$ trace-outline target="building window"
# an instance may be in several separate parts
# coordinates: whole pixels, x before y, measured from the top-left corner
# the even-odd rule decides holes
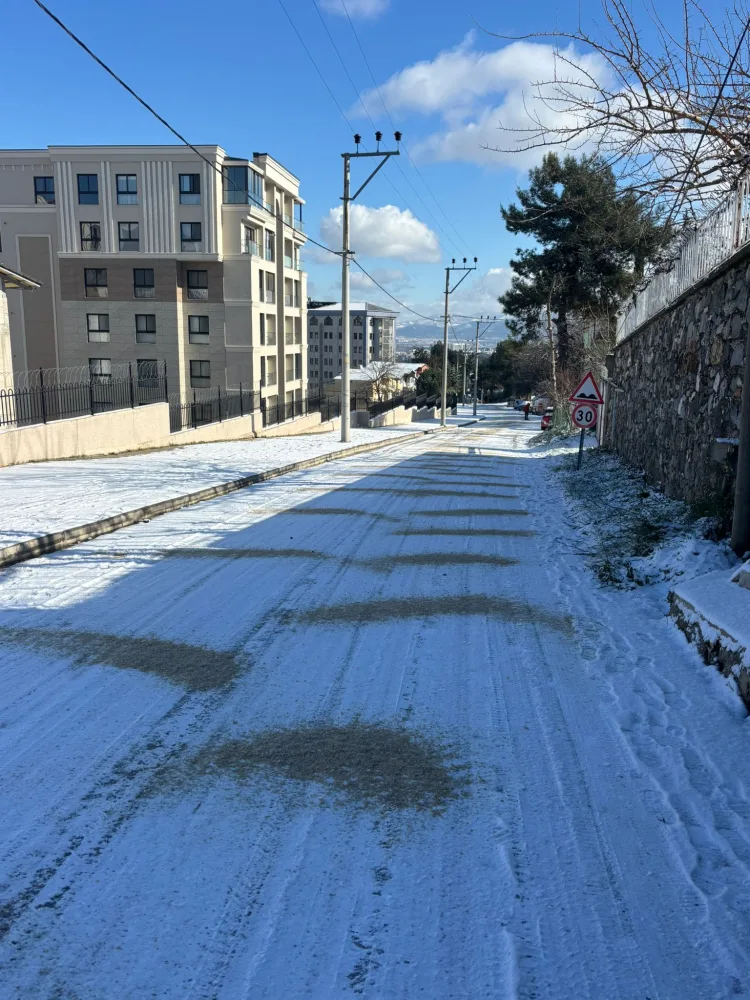
[[[201,315],[188,316],[189,342],[195,344],[209,344],[209,317]]]
[[[190,383],[191,387],[196,388],[206,387],[210,385],[210,361],[190,361]]]
[[[105,383],[111,381],[112,373],[112,368],[111,359],[107,358],[89,358],[88,361],[90,377],[92,382]]]
[[[187,299],[208,299],[208,272],[205,270],[187,270]]]
[[[259,331],[260,335],[260,344],[265,346],[266,338],[266,319],[265,314],[261,313],[259,319],[260,323],[260,327]]]
[[[77,174],[78,194],[78,200],[79,204],[91,204],[95,205],[99,204],[98,187],[98,174]]]
[[[264,208],[263,197],[263,185],[262,176],[247,166],[237,166],[223,168],[223,197],[225,203],[234,204],[254,204]]]
[[[266,317],[266,338],[267,346],[276,346],[276,318],[273,314]]]
[[[264,256],[267,261],[272,262],[275,260],[275,234],[268,230],[265,230],[265,252]]]
[[[181,204],[194,205],[200,204],[200,196],[201,190],[199,174],[179,174],[179,199]]]
[[[275,275],[269,272],[266,272],[266,283],[265,302],[272,304],[275,302]]]
[[[35,204],[55,205],[55,196],[54,177],[50,176],[34,177]]]
[[[266,361],[265,356],[261,356],[260,363],[260,381],[261,387],[264,387],[266,383]]]
[[[138,252],[139,248],[139,223],[135,222],[118,222],[119,247],[120,251]]]
[[[137,268],[133,270],[134,297],[144,299],[148,298],[152,299],[155,298],[154,269]]]
[[[362,317],[360,316],[355,316],[353,319],[353,327],[362,327]]]
[[[137,204],[137,178],[135,174],[118,174],[116,177],[117,199],[117,204],[122,205],[133,205]]]
[[[156,343],[156,318],[155,314],[137,314],[135,317],[135,338],[137,343]]]
[[[182,251],[190,251],[199,250],[202,239],[202,227],[200,222],[183,222],[180,224],[181,240],[181,247]]]
[[[302,378],[302,354],[295,354],[295,379],[298,380]]]
[[[317,317],[313,316],[310,319],[310,326],[313,327],[317,327],[318,325],[318,321]]]
[[[108,294],[107,281],[107,269],[103,268],[84,268],[85,296],[89,298],[106,298]]]
[[[87,333],[89,342],[110,342],[109,314],[87,314]]]
[[[331,316],[326,316],[323,325],[326,326],[332,326],[333,322]]]
[[[99,251],[101,248],[101,227],[99,222],[80,222],[80,239],[82,251]]]

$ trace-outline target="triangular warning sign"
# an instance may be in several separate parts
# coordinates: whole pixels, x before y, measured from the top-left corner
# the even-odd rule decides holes
[[[603,399],[592,373],[589,371],[574,392],[568,399],[572,402],[587,402],[596,405],[603,405]]]

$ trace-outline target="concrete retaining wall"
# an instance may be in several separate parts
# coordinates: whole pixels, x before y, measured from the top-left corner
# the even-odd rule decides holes
[[[321,424],[320,413],[311,414],[263,429],[261,413],[257,413],[169,433],[169,407],[166,402],[147,406],[116,410],[91,416],[84,416],[0,431],[0,467],[41,461],[113,455],[142,450],[173,447],[193,444],[320,432],[324,429],[333,429],[339,426],[339,419]]]
[[[605,443],[628,463],[638,467],[669,496],[705,504],[723,514],[732,503],[736,450],[733,444],[738,437],[748,319],[750,272],[747,252],[742,252],[616,347],[607,406]]]

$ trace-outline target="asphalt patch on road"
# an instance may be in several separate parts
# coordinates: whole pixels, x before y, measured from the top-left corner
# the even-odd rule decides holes
[[[461,508],[436,510],[432,509],[426,510],[420,510],[411,512],[411,516],[418,517],[462,517],[475,516],[488,517],[511,516],[528,516],[528,511],[523,509],[495,507],[496,508]]]
[[[486,536],[491,537],[510,537],[527,538],[536,536],[536,532],[532,530],[491,528],[405,528],[394,531],[393,535],[406,536],[445,536],[468,537]]]
[[[337,488],[337,491],[364,493],[385,493],[402,497],[416,497],[423,498],[427,496],[440,497],[457,497],[461,498],[468,497],[491,499],[507,499],[512,500],[517,498],[512,494],[494,493],[468,491],[433,489],[426,488],[418,489],[383,488],[353,487],[346,486]]]
[[[341,802],[387,814],[395,811],[416,810],[439,814],[453,801],[466,794],[468,779],[465,770],[455,763],[455,752],[412,731],[383,725],[355,722],[348,725],[308,725],[267,731],[209,746],[192,759],[190,770],[197,775],[230,774],[241,782],[259,778],[269,783],[279,779],[320,786]]]
[[[106,666],[154,675],[192,691],[206,691],[226,685],[240,674],[241,665],[232,654],[183,643],[172,642],[154,637],[136,637],[85,631],[0,627],[0,642],[29,648],[46,655],[70,657],[76,664]]]
[[[282,622],[287,623],[345,625],[354,624],[383,623],[395,620],[420,619],[441,616],[476,616],[499,619],[517,624],[541,625],[567,635],[572,634],[572,621],[569,616],[557,614],[540,605],[535,605],[521,600],[483,595],[429,596],[416,595],[407,597],[328,605],[299,612],[287,612],[282,615]]]
[[[398,566],[408,566],[406,565],[436,567],[466,565],[480,565],[506,567],[520,564],[519,560],[503,556],[468,553],[428,552],[405,554],[357,560],[355,565],[380,572],[386,572]]]
[[[213,558],[224,559],[254,559],[294,558],[322,560],[332,558],[327,554],[319,551],[299,548],[270,549],[254,548],[241,549],[235,548],[182,548],[163,550],[158,554],[164,557],[207,559]]]

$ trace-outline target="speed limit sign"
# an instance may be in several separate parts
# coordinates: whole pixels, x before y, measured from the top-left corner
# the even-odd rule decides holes
[[[598,411],[596,406],[589,403],[578,403],[574,408],[572,414],[573,423],[578,427],[585,430],[594,427],[597,422]]]

